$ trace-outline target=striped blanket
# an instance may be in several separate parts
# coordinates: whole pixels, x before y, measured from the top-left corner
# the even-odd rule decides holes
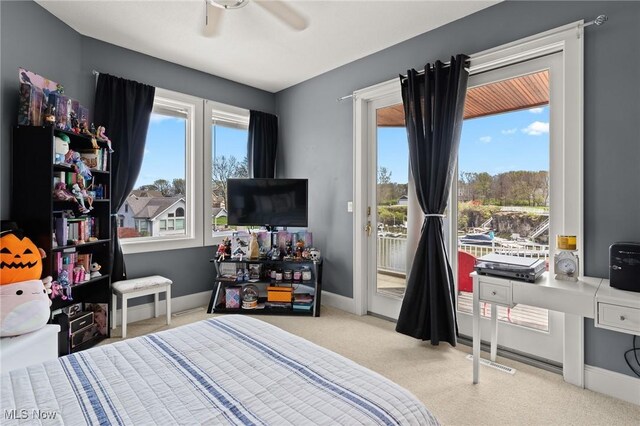
[[[255,425],[368,424],[410,424],[414,425],[437,424],[436,420],[419,401],[406,390],[377,374],[339,355],[261,321],[249,317],[232,315],[202,321],[170,330],[95,348],[41,364],[9,372],[1,377],[1,423],[52,424],[158,425],[231,424]]]

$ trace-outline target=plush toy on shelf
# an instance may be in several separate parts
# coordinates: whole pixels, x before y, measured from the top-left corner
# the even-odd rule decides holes
[[[14,336],[38,330],[50,320],[50,306],[51,302],[48,297],[51,286],[51,276],[41,280],[42,268],[42,258],[45,254],[12,223],[3,224],[3,230],[0,237],[0,245],[2,249],[0,257],[0,337]]]
[[[103,275],[99,272],[102,266],[97,263],[98,262],[93,262],[90,266],[90,278],[93,279],[99,277]]]
[[[55,164],[60,164],[65,163],[66,154],[69,152],[69,146],[70,140],[68,136],[64,133],[56,132],[55,135],[55,158],[54,160]]]

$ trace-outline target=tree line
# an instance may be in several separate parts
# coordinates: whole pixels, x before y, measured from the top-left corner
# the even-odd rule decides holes
[[[486,172],[477,173],[469,172],[461,172],[459,177],[458,186],[459,201],[481,201],[484,205],[541,206],[547,206],[549,195],[549,175],[547,171],[511,171],[492,175]]]

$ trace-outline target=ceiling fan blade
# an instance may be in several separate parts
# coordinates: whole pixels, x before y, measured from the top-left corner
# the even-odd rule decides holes
[[[205,0],[205,20],[203,28],[202,33],[205,37],[214,37],[219,35],[221,26],[222,17],[224,13],[224,9],[212,6],[209,2]]]
[[[254,2],[288,26],[295,30],[301,31],[307,28],[309,24],[308,19],[283,1],[275,0],[270,0],[268,1],[256,1]]]

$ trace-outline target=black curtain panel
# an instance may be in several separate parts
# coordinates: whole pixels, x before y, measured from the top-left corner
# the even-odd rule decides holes
[[[248,135],[248,151],[249,169],[250,177],[255,178],[274,178],[276,172],[275,168],[276,162],[278,135],[278,118],[274,115],[258,111],[251,110]]]
[[[396,328],[398,332],[423,340],[430,340],[435,346],[441,341],[449,342],[452,346],[456,345],[457,329],[453,275],[445,246],[443,230],[443,220],[457,159],[468,77],[466,67],[467,56],[459,55],[452,59],[448,66],[438,61],[434,64],[427,64],[423,74],[410,69],[406,78],[400,77],[408,138],[411,173],[415,182],[417,198],[425,217]]]
[[[118,238],[117,225],[117,213],[134,186],[140,171],[142,163],[147,132],[154,101],[155,87],[101,73],[98,78],[95,97],[94,120],[96,126],[105,126],[107,134],[111,140],[114,151],[111,157],[111,189],[110,187],[112,243],[111,273],[112,281],[118,281],[126,278],[126,272],[123,255]]]

